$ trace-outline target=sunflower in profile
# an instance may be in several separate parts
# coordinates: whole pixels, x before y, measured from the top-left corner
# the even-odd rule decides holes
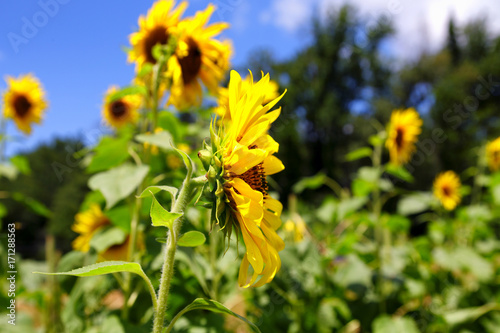
[[[268,194],[267,176],[282,171],[284,167],[281,161],[273,155],[278,151],[279,144],[267,133],[270,127],[280,114],[280,109],[269,111],[284,95],[277,97],[268,103],[263,105],[264,100],[268,94],[269,84],[269,75],[265,75],[261,80],[254,84],[251,77],[252,83],[244,93],[242,89],[242,80],[238,72],[232,71],[230,76],[229,91],[229,109],[232,121],[225,130],[220,129],[218,135],[212,130],[212,147],[199,153],[200,157],[213,153],[210,165],[204,164],[208,171],[207,175],[214,189],[210,198],[213,204],[212,217],[213,223],[218,223],[229,239],[233,227],[240,230],[246,247],[246,251],[239,269],[239,285],[243,287],[260,286],[271,281],[282,265],[278,252],[284,248],[284,241],[275,233],[281,224],[282,204]],[[249,280],[250,265],[253,272]]]
[[[177,33],[179,38],[175,55],[168,60],[168,66],[167,76],[171,78],[172,82],[170,95],[168,103],[180,110],[193,106],[200,106],[202,99],[202,82],[209,92],[216,95],[220,83],[229,67],[229,58],[232,50],[229,42],[223,42],[213,38],[228,27],[228,23],[217,23],[206,26],[215,8],[212,4],[203,11],[198,11],[194,17],[181,21],[178,25]]]
[[[175,8],[175,0],[159,0],[153,4],[152,8],[148,12],[147,16],[140,16],[138,21],[139,27],[139,31],[131,34],[129,38],[132,48],[129,54],[128,61],[136,63],[136,69],[140,70],[145,63],[155,64],[156,60],[153,55],[153,47],[158,44],[163,45],[167,45],[172,32],[178,24],[181,17],[187,6],[187,2],[182,2]]]
[[[99,205],[94,203],[95,204],[90,205],[89,209],[83,212],[78,213],[75,217],[75,222],[72,227],[72,230],[80,235],[73,241],[72,245],[74,249],[80,251],[84,252],[88,252],[90,248],[90,242],[95,233],[103,227],[111,224],[109,218],[105,216],[101,209]]]
[[[439,174],[436,178],[433,185],[434,189],[434,196],[440,201],[444,208],[448,210],[452,210],[458,205],[461,200],[461,196],[460,191],[461,183],[459,177],[455,172],[451,171],[447,171]]]
[[[45,99],[45,93],[41,84],[38,79],[31,74],[27,74],[25,75],[21,75],[18,79],[8,76],[6,77],[7,86],[7,90],[3,95],[3,113],[4,117],[13,119],[19,129],[26,134],[31,134],[31,123],[40,123],[44,112],[48,105],[48,103]]]
[[[105,122],[110,126],[115,128],[119,128],[129,123],[135,123],[139,115],[138,110],[141,105],[142,98],[138,95],[127,95],[117,99],[112,99],[113,94],[118,91],[118,87],[112,86],[107,91],[105,95],[103,108],[102,111],[102,115]]]
[[[413,153],[416,149],[415,144],[417,142],[418,136],[421,132],[422,121],[415,109],[410,108],[405,110],[397,110],[393,111],[387,131],[388,135],[386,142],[386,147],[389,151],[391,163],[395,165],[401,165],[406,163],[410,160]]]
[[[487,162],[491,171],[498,171],[500,168],[500,137],[488,143],[486,147]]]
[[[231,121],[231,116],[229,110],[229,99],[228,93],[229,95],[228,88],[220,87],[218,93],[218,106],[215,110],[218,116],[224,119],[224,121]],[[269,80],[268,86],[266,90],[266,95],[263,104],[265,104],[271,101],[279,96],[279,85],[274,80]],[[250,81],[252,77],[248,75],[242,80],[241,91],[242,93],[246,92],[249,87],[254,83]]]

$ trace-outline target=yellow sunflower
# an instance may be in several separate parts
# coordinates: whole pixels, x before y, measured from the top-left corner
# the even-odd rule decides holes
[[[415,109],[410,108],[405,110],[396,110],[392,113],[390,122],[387,129],[388,137],[386,141],[386,148],[389,150],[391,163],[398,165],[406,164],[410,160],[413,153],[416,149],[415,144],[421,131],[422,121]]]
[[[18,79],[8,76],[6,77],[7,86],[7,90],[3,95],[3,113],[4,117],[13,119],[19,129],[26,134],[31,134],[31,124],[41,122],[44,111],[47,107],[48,103],[45,99],[45,93],[41,84],[38,79],[31,74],[27,74],[25,75],[21,75]]]
[[[175,0],[159,0],[153,4],[152,8],[148,12],[147,16],[140,16],[138,21],[139,27],[139,31],[131,34],[129,38],[132,48],[129,54],[128,61],[136,63],[136,69],[139,71],[145,63],[155,64],[156,60],[153,55],[152,51],[154,46],[159,44],[167,46],[169,38],[172,34],[187,6],[187,2],[182,2],[175,8]]]
[[[212,147],[199,154],[200,158],[213,152],[214,156],[210,166],[205,166],[208,170],[209,180],[215,184],[212,199],[215,203],[212,210],[213,218],[221,227],[229,238],[233,227],[240,230],[247,249],[240,266],[238,284],[243,287],[260,286],[271,281],[282,265],[278,252],[284,248],[284,241],[275,233],[281,224],[282,203],[268,195],[268,185],[266,176],[282,171],[284,167],[281,161],[273,155],[278,151],[279,145],[267,132],[280,113],[280,109],[269,111],[283,96],[282,94],[265,105],[262,104],[269,92],[269,75],[265,75],[261,80],[254,84],[251,77],[252,83],[244,93],[241,89],[243,81],[237,72],[232,71],[230,76],[229,91],[229,109],[232,121],[225,131],[220,130],[220,136],[212,132]],[[253,271],[252,277],[248,279],[250,264]],[[219,175],[212,181],[210,175]]]
[[[193,106],[200,106],[202,99],[202,89],[200,81],[204,84],[208,91],[215,95],[219,85],[229,67],[229,59],[231,52],[230,42],[223,42],[212,38],[228,27],[227,23],[217,23],[206,26],[215,8],[212,4],[203,11],[198,11],[194,17],[179,22],[177,31],[179,39],[175,55],[168,60],[168,68],[167,75],[172,81],[171,91],[168,103],[181,110]]]
[[[114,128],[119,128],[129,123],[135,123],[139,115],[138,110],[141,105],[142,98],[138,95],[127,95],[121,98],[112,101],[111,98],[114,93],[118,91],[118,87],[112,86],[107,91],[105,95],[103,108],[102,111],[102,115],[105,123]]]
[[[75,217],[75,222],[72,227],[72,230],[80,235],[73,241],[72,245],[74,249],[80,251],[84,252],[88,252],[90,248],[90,242],[95,233],[103,227],[111,224],[110,220],[103,213],[99,205],[97,204],[92,204],[89,209],[83,212],[78,213]]]
[[[229,108],[229,93],[227,88],[220,87],[218,93],[218,107],[214,110],[218,115],[226,121],[230,121],[231,119]],[[266,95],[263,104],[265,104],[271,101],[279,96],[279,85],[274,80],[269,80],[268,86],[266,90]],[[241,93],[244,94],[247,90],[254,82],[250,82],[252,76],[246,76],[242,81],[241,89]]]
[[[496,171],[500,169],[500,137],[488,143],[486,147],[487,162],[491,171]]]
[[[458,205],[461,200],[461,196],[460,191],[461,183],[459,177],[455,172],[451,171],[447,171],[439,174],[436,178],[434,182],[434,196],[439,199],[444,208],[448,210],[452,210]]]

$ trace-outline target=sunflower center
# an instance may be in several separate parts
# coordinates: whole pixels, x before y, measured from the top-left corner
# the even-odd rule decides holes
[[[158,44],[165,45],[167,44],[169,38],[169,34],[167,32],[165,27],[160,27],[155,28],[149,33],[144,42],[144,52],[146,56],[146,61],[150,63],[155,64],[156,60],[153,55],[152,51],[154,46]]]
[[[442,189],[444,195],[448,197],[451,195],[451,191],[452,192],[450,187],[448,186],[443,186]]]
[[[401,148],[403,144],[404,130],[401,128],[397,128],[396,133],[397,133],[396,135],[395,142],[397,147],[400,148]]]
[[[260,192],[264,195],[267,195],[268,188],[268,184],[266,178],[265,171],[264,173],[263,163],[260,163],[237,177],[245,181],[252,189]]]
[[[121,100],[117,100],[110,105],[110,110],[114,118],[122,118],[120,117],[124,116],[127,111],[127,105]]]
[[[182,71],[183,80],[184,84],[188,84],[192,82],[196,78],[201,67],[201,52],[199,48],[197,43],[193,40],[189,38],[188,44],[189,48],[188,53],[185,57],[179,59],[179,63],[181,67]]]
[[[26,116],[29,112],[32,106],[32,103],[23,95],[17,95],[13,101],[13,105],[16,115],[22,118]]]

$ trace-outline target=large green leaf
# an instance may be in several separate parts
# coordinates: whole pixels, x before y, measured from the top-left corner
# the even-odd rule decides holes
[[[18,156],[13,156],[10,160],[11,163],[16,167],[19,172],[26,175],[30,175],[31,174],[31,170],[28,159],[24,156],[16,155]]]
[[[66,272],[47,273],[45,272],[32,272],[36,274],[53,275],[68,275],[82,277],[94,276],[122,272],[128,272],[140,275],[141,276],[146,276],[139,264],[134,262],[114,261],[107,261],[99,263],[86,266]]]
[[[88,184],[91,189],[101,191],[106,200],[106,208],[108,209],[114,206],[117,202],[131,194],[141,183],[146,176],[149,170],[149,166],[143,165],[138,166],[130,164],[125,164],[104,172],[95,175],[90,178]]]
[[[204,234],[200,232],[196,231],[189,231],[184,234],[180,238],[177,243],[179,246],[188,247],[195,247],[204,244],[206,240],[206,238]]]
[[[144,134],[140,134],[135,137],[138,142],[150,144],[166,150],[172,150],[173,148],[171,144],[172,140],[172,137],[170,133],[166,131],[161,131],[157,133]]]
[[[494,310],[500,311],[500,304],[491,303],[487,304],[477,307],[473,307],[461,309],[445,313],[443,317],[448,324],[452,326],[474,321],[488,312]]]
[[[398,213],[402,215],[410,215],[420,213],[428,209],[433,199],[432,194],[427,192],[417,192],[407,196],[400,200],[398,204]]]
[[[369,147],[362,147],[347,154],[346,156],[346,160],[349,161],[353,161],[366,157],[370,157],[372,154],[372,149]]]
[[[128,159],[129,155],[128,150],[128,137],[118,139],[106,137],[102,139],[100,143],[94,149],[95,153],[87,169],[88,172],[93,173],[109,169],[113,167],[117,166],[123,162]]]
[[[397,166],[393,164],[389,163],[386,167],[385,170],[387,173],[392,175],[404,181],[409,183],[413,182],[413,177],[404,166]]]
[[[171,332],[176,322],[181,316],[190,311],[195,310],[206,310],[218,313],[227,314],[235,317],[247,323],[254,332],[260,332],[259,328],[254,324],[245,318],[237,314],[230,310],[220,303],[216,301],[208,299],[198,298],[191,303],[187,306],[176,315],[172,320],[165,331],[167,333]]]
[[[418,333],[420,332],[415,322],[412,318],[408,317],[390,317],[385,315],[383,316],[377,317],[373,323],[373,333]]]
[[[293,186],[293,191],[298,194],[302,192],[306,189],[311,189],[313,190],[318,188],[324,185],[326,176],[325,174],[320,172],[320,173],[310,177],[303,178],[299,181]]]
[[[184,214],[178,213],[172,213],[162,207],[152,193],[153,198],[151,207],[150,214],[152,221],[153,226],[163,226],[171,228],[174,221],[178,218]]]

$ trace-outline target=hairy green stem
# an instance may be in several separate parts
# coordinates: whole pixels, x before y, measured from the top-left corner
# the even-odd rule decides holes
[[[179,217],[173,224],[172,228],[169,229],[169,235],[166,246],[163,266],[158,295],[158,304],[156,308],[153,329],[153,333],[161,333],[164,327],[164,323],[168,300],[170,286],[173,274],[175,254],[180,233],[183,221],[183,217]],[[172,210],[173,213],[183,213],[189,203],[194,197],[196,193],[196,189],[202,185],[206,180],[205,176],[193,179],[190,179],[190,175],[187,176],[178,195]]]

